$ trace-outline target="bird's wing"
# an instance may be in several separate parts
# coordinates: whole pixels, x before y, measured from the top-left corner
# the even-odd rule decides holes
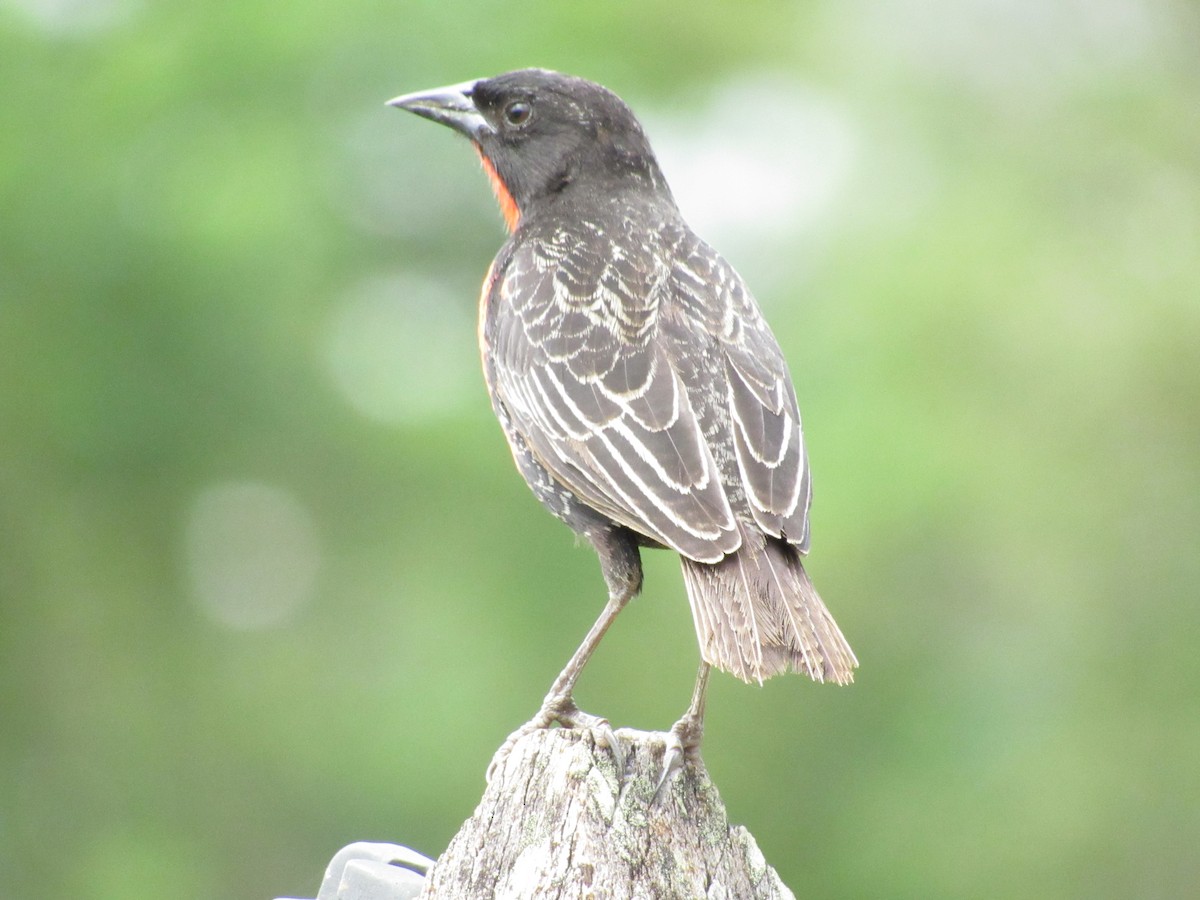
[[[698,561],[715,562],[738,547],[741,539],[719,475],[684,386],[655,337],[659,299],[670,270],[654,254],[611,241],[582,239],[577,233],[557,240],[526,241],[517,246],[494,281],[488,303],[504,306],[490,315],[485,337],[490,353],[493,389],[506,408],[512,425],[540,462],[557,479],[584,502],[612,520]]]
[[[808,510],[811,502],[811,486],[796,396],[781,349],[744,281],[730,265],[709,246],[687,232],[675,252],[670,291],[686,317],[701,324],[707,334],[716,338],[721,362],[711,364],[719,370],[712,373],[713,389],[725,392],[734,455],[751,514],[765,533],[784,539],[806,553],[809,542]]]

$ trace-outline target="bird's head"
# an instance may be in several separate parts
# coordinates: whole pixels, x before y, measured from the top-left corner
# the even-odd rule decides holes
[[[621,99],[600,85],[578,78],[540,69],[524,69],[493,77],[396,97],[389,104],[446,125],[470,138],[480,155],[511,231],[534,202],[572,193],[592,191],[611,196],[627,184],[670,196],[641,125]]]

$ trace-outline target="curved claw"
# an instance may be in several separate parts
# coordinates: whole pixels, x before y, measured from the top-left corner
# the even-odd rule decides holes
[[[519,740],[539,727],[546,726],[536,726],[531,721],[508,736],[504,742],[493,755],[485,774],[485,781],[489,786],[514,746]]]
[[[626,762],[626,753],[618,737],[608,721],[602,719],[598,725],[594,726],[595,730],[599,732],[612,754],[616,768],[618,784],[623,781]]]
[[[663,757],[663,768],[650,803],[657,803],[664,788],[673,774],[682,768],[687,755],[683,742],[673,729],[668,735]]]
[[[703,681],[699,693],[700,702],[694,701],[693,705],[683,717],[673,725],[671,730],[667,735],[663,759],[663,770],[655,789],[652,802],[656,802],[672,774],[680,770],[687,760],[699,760],[699,752],[703,734]]]

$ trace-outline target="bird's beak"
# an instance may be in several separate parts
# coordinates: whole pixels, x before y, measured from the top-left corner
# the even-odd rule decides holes
[[[388,101],[387,105],[400,108],[448,126],[476,140],[482,134],[494,131],[493,127],[483,116],[475,105],[471,95],[477,81],[470,81],[446,87],[406,94]]]

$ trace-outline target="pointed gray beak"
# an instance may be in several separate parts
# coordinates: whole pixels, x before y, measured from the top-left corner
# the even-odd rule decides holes
[[[420,116],[448,126],[474,139],[481,134],[495,131],[477,109],[472,98],[472,92],[478,81],[473,80],[450,86],[402,95],[387,102],[387,105],[407,110]]]

